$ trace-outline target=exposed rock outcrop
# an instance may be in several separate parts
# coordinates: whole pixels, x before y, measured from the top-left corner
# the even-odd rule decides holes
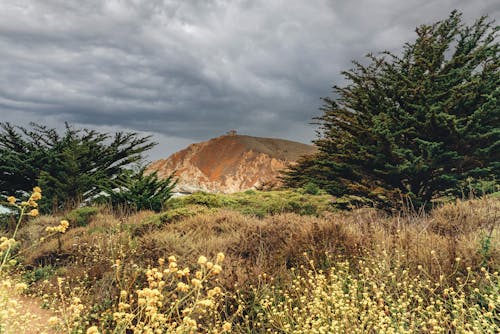
[[[230,193],[279,184],[278,176],[280,171],[296,161],[301,156],[311,154],[317,150],[314,146],[286,140],[238,135],[231,133],[208,141],[192,144],[186,148],[173,154],[166,159],[159,160],[153,163],[148,167],[148,171],[158,171],[159,177],[166,177],[175,172],[179,180],[175,191],[180,192],[185,192],[189,193],[198,191]]]

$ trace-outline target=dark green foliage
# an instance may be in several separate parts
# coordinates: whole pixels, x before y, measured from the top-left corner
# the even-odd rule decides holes
[[[161,211],[165,203],[172,195],[172,190],[176,183],[172,175],[164,179],[159,179],[156,172],[145,175],[145,168],[141,168],[139,171],[135,172],[129,170],[118,178],[113,183],[114,189],[108,188],[106,192],[110,195],[107,200],[114,208],[121,207],[136,210],[152,210],[157,212]]]
[[[333,195],[352,195],[369,199],[373,204],[384,207],[394,206],[403,196],[420,206],[439,196],[460,196],[467,191],[468,180],[498,180],[500,173],[500,89],[498,27],[483,17],[470,26],[462,25],[460,13],[453,12],[448,19],[432,25],[423,25],[416,29],[417,41],[405,45],[401,57],[385,51],[380,57],[368,55],[369,65],[354,62],[354,68],[343,73],[349,83],[344,87],[334,86],[335,98],[325,98],[319,123],[319,138],[315,142],[320,152],[313,157],[303,159],[285,175],[285,181],[290,186],[302,186],[312,181]]]
[[[66,124],[65,132],[61,135],[54,129],[50,129],[44,126],[32,123],[32,129],[14,126],[8,123],[0,123],[0,193],[6,195],[13,195],[25,192],[30,192],[35,185],[42,187],[44,197],[40,203],[42,212],[76,207],[82,201],[90,198],[109,186],[111,181],[121,174],[126,166],[142,159],[141,154],[156,144],[149,141],[150,137],[140,137],[135,133],[126,133],[118,132],[113,136],[86,129],[78,130]]]
[[[72,210],[64,217],[69,221],[71,226],[76,226],[80,227],[87,226],[92,220],[99,212],[99,209],[95,207],[83,207]]]
[[[30,284],[44,280],[48,279],[54,275],[56,271],[56,268],[51,265],[46,265],[48,266],[42,266],[26,272],[23,276],[24,281],[28,282]]]
[[[318,195],[320,191],[320,189],[316,183],[312,182],[309,182],[305,184],[303,188],[305,194]]]

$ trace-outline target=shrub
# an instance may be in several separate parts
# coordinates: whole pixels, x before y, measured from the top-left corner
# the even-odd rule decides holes
[[[303,190],[305,194],[318,195],[320,191],[320,189],[318,185],[312,182],[308,182],[303,186]]]
[[[171,199],[167,204],[167,208],[173,209],[193,204],[205,206],[209,208],[227,208],[249,215],[253,215],[260,218],[271,215],[288,212],[292,212],[302,215],[319,215],[332,209],[331,203],[333,198],[329,195],[324,194],[318,195],[303,194],[293,191],[259,191],[251,190],[251,192],[245,192],[229,194],[211,194],[201,192],[186,196]]]
[[[136,211],[143,210],[152,210],[158,212],[162,210],[167,200],[171,198],[173,189],[176,183],[172,175],[164,179],[159,179],[157,172],[145,175],[145,168],[141,168],[138,172],[127,171],[117,178],[113,183],[114,188],[107,188],[107,196],[102,197],[101,200],[111,204],[115,208],[119,208],[123,207],[127,209],[131,209]]]
[[[99,209],[96,207],[83,207],[72,210],[64,217],[74,225],[79,227],[83,227],[88,225],[92,220],[99,212]]]
[[[176,208],[187,205],[200,205],[205,206],[209,208],[219,208],[231,204],[226,195],[209,193],[203,192],[195,192],[193,194],[172,199],[167,203],[167,208]]]
[[[48,279],[54,275],[55,273],[55,269],[52,265],[48,265],[46,266],[42,266],[26,272],[23,276],[24,280],[31,284],[40,281]]]
[[[187,218],[199,215],[207,214],[211,210],[201,205],[188,205],[186,206],[168,210],[162,213],[151,215],[145,218],[139,222],[135,222],[132,224],[126,224],[125,228],[129,229],[130,233],[135,236],[139,236],[153,229],[159,229],[168,224],[174,223]]]

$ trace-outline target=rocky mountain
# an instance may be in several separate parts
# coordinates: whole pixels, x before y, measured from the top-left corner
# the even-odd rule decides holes
[[[230,193],[279,184],[278,177],[280,171],[296,161],[300,156],[311,154],[317,150],[314,146],[281,139],[263,138],[230,133],[204,142],[192,144],[186,148],[173,154],[166,159],[159,160],[153,163],[148,167],[148,171],[158,171],[159,177],[166,177],[174,172],[179,180],[176,188],[176,192],[190,193],[198,191]]]

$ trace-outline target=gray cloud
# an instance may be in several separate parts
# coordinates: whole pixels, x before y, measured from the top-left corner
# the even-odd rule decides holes
[[[494,0],[470,1],[454,0],[416,1],[381,0],[335,1],[284,1],[183,1],[179,0],[133,1],[4,0],[0,4],[0,112],[2,120],[24,125],[31,120],[58,127],[65,121],[101,129],[141,131],[154,134],[160,145],[152,154],[152,158],[163,157],[191,142],[217,136],[232,128],[253,135],[279,137],[307,142],[314,138],[315,127],[309,124],[321,105],[320,97],[330,95],[330,86],[344,82],[340,71],[349,68],[351,59],[361,59],[366,53],[385,50],[398,51],[404,42],[414,39],[414,29],[417,25],[443,19],[455,8],[463,12],[468,22],[485,13],[496,19],[500,13],[500,4]]]

